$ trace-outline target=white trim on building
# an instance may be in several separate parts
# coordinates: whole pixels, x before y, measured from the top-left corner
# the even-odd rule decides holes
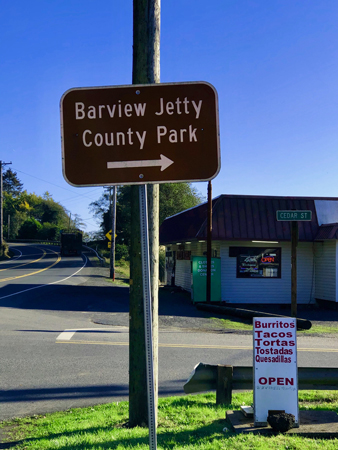
[[[222,301],[231,304],[288,304],[291,300],[291,242],[282,242],[273,245],[281,248],[281,278],[238,278],[236,274],[237,261],[235,257],[229,257],[229,247],[250,247],[255,248],[263,244],[256,244],[251,241],[222,241],[213,243],[212,255],[221,258],[221,275]],[[297,249],[297,304],[314,304],[316,300],[322,300],[334,302],[338,302],[338,247],[336,240],[319,242],[299,242]],[[175,285],[191,293],[191,260],[175,260]],[[168,250],[175,251],[177,256],[179,249],[190,252],[190,256],[206,256],[206,241],[201,242],[183,243],[166,246]]]

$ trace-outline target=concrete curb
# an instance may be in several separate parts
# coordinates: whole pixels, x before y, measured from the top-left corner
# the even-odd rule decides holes
[[[202,303],[198,303],[195,307],[199,310],[215,312],[219,314],[225,315],[229,315],[243,318],[247,319],[251,319],[254,317],[289,317],[276,314],[262,312],[243,309],[241,308],[236,308],[225,306],[214,305]],[[297,318],[297,330],[301,329],[308,330],[310,329],[312,325],[311,321],[305,319]]]

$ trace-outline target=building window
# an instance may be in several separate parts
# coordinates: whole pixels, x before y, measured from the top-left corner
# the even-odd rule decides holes
[[[237,278],[281,278],[281,248],[246,247],[229,247],[229,257],[237,257],[237,265],[236,274]]]
[[[191,256],[191,251],[177,251],[177,260],[190,260]]]

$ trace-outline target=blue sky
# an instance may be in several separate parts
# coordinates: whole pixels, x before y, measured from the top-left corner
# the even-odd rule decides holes
[[[213,183],[213,195],[230,194],[287,195],[338,197],[338,98],[338,2],[334,0],[227,0],[162,0],[161,17],[161,82],[208,81],[218,90],[222,169]],[[62,174],[59,102],[62,94],[70,88],[130,84],[132,77],[132,0],[30,0],[2,0],[0,12],[1,93],[0,108],[0,160],[13,162],[12,166],[28,191],[41,195],[47,190],[73,214],[79,214],[87,225],[87,232],[98,227],[88,210],[89,203],[100,196],[102,188],[76,188],[66,184]],[[197,189],[206,196],[206,182],[196,184]]]

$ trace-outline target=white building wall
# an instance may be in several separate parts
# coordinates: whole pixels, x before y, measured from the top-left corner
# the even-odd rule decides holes
[[[315,285],[315,278],[314,255],[314,244],[306,242],[299,242],[297,249],[297,304],[308,304],[315,303],[315,291],[314,293]],[[290,273],[291,271],[291,264],[290,266]],[[290,296],[291,299],[291,293]]]
[[[331,240],[327,241],[314,243],[315,253],[315,298],[320,300],[337,301],[337,245],[336,241]]]
[[[187,291],[191,292],[191,260],[176,260],[175,271],[175,285]],[[192,241],[191,243],[187,243],[183,242],[179,245],[173,244],[169,246],[171,251],[176,251],[176,252],[184,247],[184,251],[191,251],[191,256],[202,256],[206,254],[207,249],[207,245],[206,241]],[[212,257],[217,256],[215,257],[220,257],[220,242],[214,241],[212,244]]]
[[[264,247],[264,244],[257,244],[250,242],[238,241],[240,242],[222,242],[220,250],[221,261],[222,285],[222,300],[231,303],[291,303],[291,243],[286,243],[272,244],[281,248],[281,278],[236,278],[236,273],[237,257],[229,257],[229,246],[244,247]],[[309,303],[312,295],[313,298],[313,243],[300,243],[297,251],[298,261],[297,266],[298,290],[298,303]]]
[[[221,259],[222,300],[231,303],[291,303],[291,246],[289,242],[285,243],[273,244],[282,248],[282,255],[281,278],[236,278],[236,267],[237,261],[236,257],[229,257],[229,246],[244,247],[264,247],[264,244],[258,244],[240,241],[234,242],[222,242],[214,241],[213,246],[213,257],[215,252]],[[338,295],[338,266],[336,262],[338,258],[338,247],[335,241],[326,241],[322,243],[308,243],[300,242],[297,248],[297,304],[307,304],[315,302],[315,298],[333,301],[337,301]],[[175,275],[175,285],[191,292],[191,262],[187,260],[176,260]],[[191,256],[202,256],[206,251],[206,242],[193,242],[189,244],[184,243],[184,249],[191,252]],[[174,244],[171,249],[178,251],[178,247]]]
[[[335,241],[336,247],[336,256],[335,260],[336,264],[336,268],[335,285],[335,302],[337,302],[338,300],[338,262],[337,264],[338,260],[338,241]]]

